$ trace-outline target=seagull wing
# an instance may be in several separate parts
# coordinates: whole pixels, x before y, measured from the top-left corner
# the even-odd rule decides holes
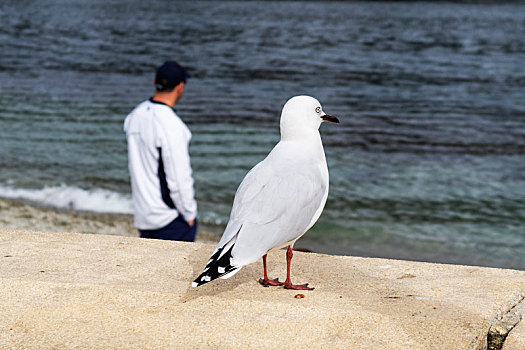
[[[230,220],[239,229],[232,251],[232,263],[237,266],[243,266],[252,262],[256,261],[270,250],[279,248],[293,242],[308,230],[318,218],[325,203],[328,191],[328,183],[326,163],[322,162],[309,162],[302,158],[290,157],[287,152],[276,149],[266,159],[251,170],[240,185],[235,197]]]

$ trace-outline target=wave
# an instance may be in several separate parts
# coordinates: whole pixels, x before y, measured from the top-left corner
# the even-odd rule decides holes
[[[42,205],[56,208],[95,212],[99,213],[132,214],[133,210],[131,195],[123,194],[103,189],[95,189],[87,190],[63,184],[55,187],[46,186],[40,189],[32,189],[16,188],[0,185],[0,197],[11,199],[27,200]]]
[[[0,198],[28,201],[37,205],[48,207],[78,211],[83,211],[99,213],[122,214],[133,214],[133,206],[130,194],[124,194],[104,189],[96,188],[87,190],[63,184],[59,186],[46,186],[40,189],[35,189],[17,188],[7,185],[0,185]],[[207,228],[216,227],[224,228],[228,220],[228,217],[208,210],[199,212],[199,218],[200,224],[204,224]]]

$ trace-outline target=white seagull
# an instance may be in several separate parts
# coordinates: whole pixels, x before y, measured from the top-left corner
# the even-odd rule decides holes
[[[339,123],[338,118],[324,113],[321,104],[315,99],[308,96],[296,96],[287,101],[283,108],[280,121],[281,139],[266,158],[249,171],[236,192],[229,221],[221,239],[201,275],[196,278],[191,286],[196,287],[220,277],[225,279],[231,277],[243,267],[258,260],[263,257],[264,277],[258,281],[264,286],[283,286],[288,289],[313,290],[307,284],[293,285],[290,278],[290,267],[292,256],[292,248],[296,240],[309,230],[320,217],[328,196],[329,174],[321,138],[318,130],[323,121]],[[269,279],[267,275],[266,262],[267,253],[287,246],[287,277],[284,284],[277,279]]]

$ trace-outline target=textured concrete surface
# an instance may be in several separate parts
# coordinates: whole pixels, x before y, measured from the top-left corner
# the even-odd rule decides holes
[[[275,288],[264,288],[256,283],[262,272],[261,264],[251,264],[230,279],[216,281],[198,288],[191,288],[190,283],[201,271],[214,247],[209,244],[159,241],[116,236],[0,230],[0,348],[49,349],[150,349],[183,348],[216,349],[260,348],[445,349],[484,349],[487,345],[487,333],[493,321],[510,310],[525,296],[525,272],[521,271],[364,258],[333,256],[297,252],[293,255],[292,278],[294,283],[309,282],[316,290],[301,292],[305,298],[295,298],[298,292]],[[270,277],[285,277],[285,251],[271,253],[268,258]],[[512,340],[515,332],[524,331],[520,322],[507,338]]]
[[[520,322],[516,326],[516,327],[512,329],[505,341],[502,350],[525,350],[525,322],[522,317]]]

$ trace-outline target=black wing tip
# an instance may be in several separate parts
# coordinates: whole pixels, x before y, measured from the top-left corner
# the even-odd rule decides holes
[[[225,275],[226,275],[236,270],[237,270],[237,268],[233,266],[229,265],[225,267],[217,266],[217,270],[213,269],[209,274],[207,269],[205,272],[204,272],[196,279],[192,282],[192,287],[197,287],[201,285],[205,284]]]
[[[214,280],[233,271],[237,269],[237,268],[231,265],[231,254],[233,247],[233,245],[226,253],[219,258],[223,248],[221,248],[214,254],[213,254],[205,268],[205,269],[192,283],[192,287],[197,287],[204,284]]]
[[[202,285],[212,280],[210,276],[204,276],[200,275],[196,280],[192,282],[192,287],[197,287]],[[210,280],[203,280],[202,276],[203,277],[210,277]]]

